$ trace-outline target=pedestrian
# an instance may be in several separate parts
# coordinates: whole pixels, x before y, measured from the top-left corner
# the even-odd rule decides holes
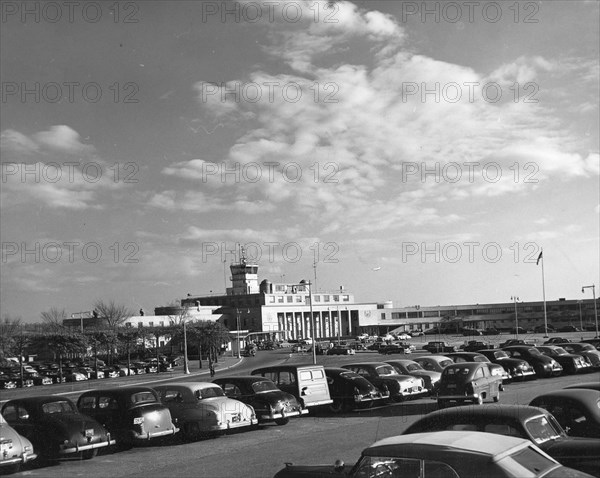
[[[214,377],[215,373],[215,371],[213,363],[212,362],[209,364],[209,368],[211,377]]]

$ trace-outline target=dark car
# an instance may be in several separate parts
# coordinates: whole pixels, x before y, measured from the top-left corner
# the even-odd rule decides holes
[[[576,383],[562,388],[567,389],[586,389],[595,390],[600,392],[600,382],[585,382],[581,383]]]
[[[2,414],[7,422],[19,433],[31,441],[40,459],[55,459],[78,456],[84,459],[90,459],[95,456],[100,448],[115,444],[115,440],[100,423],[93,419],[80,413],[73,402],[66,397],[52,396],[40,396],[9,400],[2,408]]]
[[[224,391],[227,397],[240,401],[253,407],[257,416],[259,423],[274,421],[277,425],[284,425],[288,423],[290,418],[300,416],[308,413],[308,409],[303,408],[297,399],[291,394],[283,391],[278,388],[275,383],[265,377],[256,376],[233,376],[214,379],[213,382],[221,387]]]
[[[128,447],[136,443],[159,437],[176,434],[179,430],[173,423],[169,409],[162,404],[156,391],[148,387],[140,386],[101,389],[87,391],[80,395],[77,405],[80,412],[92,417],[105,426],[120,447]]]
[[[389,397],[389,392],[382,392],[369,381],[363,377],[352,371],[344,368],[326,367],[325,372],[329,388],[329,392],[333,402],[330,406],[331,410],[336,413],[348,411],[357,408],[366,408],[371,407],[374,403],[382,401]]]
[[[535,371],[531,365],[526,361],[521,359],[512,358],[504,351],[500,349],[484,349],[477,352],[485,356],[493,363],[501,365],[505,370],[509,376],[509,380],[513,380],[529,378],[534,379],[536,375]]]
[[[323,478],[336,476],[354,478],[501,478],[590,478],[588,474],[563,466],[527,439],[480,432],[456,431],[444,431],[440,432],[420,433],[390,437],[379,441],[364,450],[357,463],[353,465],[345,465],[339,460],[333,465],[295,465],[288,463],[273,478]]]
[[[553,344],[567,343],[571,342],[570,340],[562,337],[553,337],[544,342],[544,345]]]
[[[538,377],[549,377],[561,375],[563,369],[561,365],[552,358],[541,353],[536,347],[529,345],[514,345],[501,348],[512,358],[517,358],[527,361],[534,369]]]
[[[455,402],[459,404],[470,402],[480,405],[487,399],[492,398],[494,402],[498,402],[500,395],[500,387],[502,380],[500,376],[492,375],[487,363],[479,362],[464,362],[462,363],[455,363],[446,367],[442,373],[437,399],[439,408],[445,408],[449,402]]]
[[[399,359],[386,361],[386,362],[394,367],[399,374],[404,375],[411,375],[422,379],[428,391],[429,395],[433,395],[437,393],[437,389],[441,378],[441,372],[426,370],[418,363],[412,360],[406,359]]]
[[[341,367],[350,370],[365,378],[381,391],[384,392],[389,391],[390,398],[395,401],[402,401],[409,398],[426,395],[428,392],[424,385],[424,381],[420,378],[399,374],[394,367],[384,362],[367,362],[363,363],[346,364]]]
[[[393,343],[395,344],[389,344],[382,347],[378,350],[379,353],[384,355],[399,354],[403,354],[410,353],[410,348],[408,348],[401,344]]]
[[[499,333],[500,333],[498,329],[491,327],[489,328],[485,328],[483,331],[483,335],[499,335]]]
[[[503,380],[509,380],[510,378],[505,369],[500,365],[491,362],[489,358],[482,354],[477,352],[458,352],[454,353],[444,354],[456,363],[471,362],[478,362],[487,364],[492,375],[499,376]],[[503,391],[502,381],[500,384],[500,390]]]
[[[498,405],[491,407],[482,407],[464,406],[441,410],[430,413],[420,419],[409,427],[404,434],[452,430],[474,431],[519,437],[531,440],[537,446],[562,464],[596,476],[600,476],[600,440],[592,438],[581,438],[569,437],[553,416],[546,410],[535,407],[519,405]]]
[[[582,330],[572,325],[564,325],[566,326],[559,327],[557,331],[560,332],[581,332]]]
[[[596,438],[600,438],[600,392],[595,390],[583,389],[564,389],[540,395],[530,402],[530,406],[537,406],[545,409],[554,415],[557,420],[570,436],[576,436]]]
[[[506,341],[499,344],[499,348],[502,348],[515,345],[530,345],[532,344],[528,344],[525,340],[519,339],[507,339]]]
[[[431,341],[422,347],[425,350],[431,353],[440,353],[455,352],[457,351],[457,347],[450,345],[445,342],[441,341]]]
[[[541,325],[539,325],[533,328],[534,333],[540,333],[551,332],[555,332],[555,328],[553,326],[547,325],[548,326]]]
[[[467,344],[462,347],[461,348],[466,352],[478,352],[479,350],[493,348],[492,344],[488,342],[478,341],[469,341]]]
[[[574,343],[570,342],[568,343],[562,343],[556,344],[564,349],[570,353],[582,355],[588,359],[594,368],[600,368],[600,352],[592,345],[588,343]]]
[[[566,350],[558,346],[547,345],[537,347],[542,353],[552,358],[561,364],[565,373],[574,374],[581,372],[586,372],[591,370],[591,362],[581,355],[568,353]]]
[[[463,328],[461,331],[461,332],[463,336],[479,336],[483,335],[482,331],[479,330],[474,328]]]

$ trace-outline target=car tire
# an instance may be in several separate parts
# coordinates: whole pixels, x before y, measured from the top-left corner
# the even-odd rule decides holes
[[[341,413],[345,412],[347,407],[342,399],[334,399],[332,403],[330,405],[330,410],[334,413]]]
[[[497,403],[498,402],[500,401],[500,394],[498,393],[493,397],[493,401]]]
[[[480,393],[477,398],[474,402],[477,405],[483,405],[484,399],[483,401],[483,397]]]
[[[98,449],[96,448],[94,449],[88,450],[81,452],[81,458],[84,460],[89,460],[97,456],[98,452]]]
[[[275,419],[275,423],[278,425],[282,426],[288,424],[290,419],[288,418],[290,417],[281,417],[283,418],[279,418]]]

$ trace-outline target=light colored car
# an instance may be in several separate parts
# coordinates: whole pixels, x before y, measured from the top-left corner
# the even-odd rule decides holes
[[[214,435],[228,430],[249,427],[259,424],[253,407],[242,402],[228,397],[220,386],[214,383],[206,382],[182,382],[180,383],[170,383],[153,387],[160,396],[162,403],[168,407],[174,420],[181,429],[183,434],[190,440],[196,440],[204,436]]]
[[[591,478],[588,474],[565,467],[548,455],[527,439],[482,432],[448,431],[435,432],[396,436],[380,440],[364,450],[358,462],[354,465],[346,465],[338,459],[335,465],[295,465],[288,463],[273,478],[322,478],[334,476],[354,478],[405,478],[426,477],[461,478]]]
[[[450,364],[455,363],[451,359],[445,356],[441,355],[426,355],[428,356],[415,357],[414,361],[421,365],[425,370],[439,372],[439,373],[443,372],[444,368]]]
[[[403,359],[399,359],[397,360],[391,360],[385,362],[391,365],[401,374],[414,376],[423,379],[425,386],[428,390],[430,395],[436,393],[442,373],[433,371],[426,370],[418,363],[413,360]]]
[[[465,362],[461,363],[455,363],[446,367],[442,373],[437,398],[439,408],[444,408],[450,401],[460,403],[471,402],[481,405],[487,399],[492,398],[494,402],[498,402],[500,395],[500,386],[502,382],[502,377],[491,373],[488,363],[482,362]]]
[[[33,460],[37,457],[32,444],[28,439],[22,436],[8,424],[0,413],[0,474],[4,474],[4,470],[9,473],[17,473],[20,469],[21,465]]]

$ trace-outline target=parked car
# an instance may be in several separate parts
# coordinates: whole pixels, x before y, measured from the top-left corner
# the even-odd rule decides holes
[[[159,395],[163,404],[167,406],[174,421],[187,439],[192,441],[231,430],[258,425],[258,420],[253,407],[233,398],[229,398],[218,384],[207,382],[176,382],[152,387]]]
[[[574,354],[578,354],[586,357],[594,368],[600,368],[600,352],[593,345],[586,343],[560,343],[556,345],[561,347],[570,353]]]
[[[291,394],[280,390],[275,383],[266,378],[258,376],[232,376],[214,379],[213,382],[221,387],[227,397],[240,401],[254,408],[259,424],[272,421],[279,425],[286,425],[291,417],[298,417],[308,413],[308,409],[303,408],[299,401]]]
[[[549,325],[545,326],[543,325],[539,325],[533,328],[535,334],[536,333],[546,333],[546,332],[550,333],[555,332],[555,328],[553,326]]]
[[[88,379],[87,375],[80,371],[73,369],[68,369],[64,370],[63,375],[65,378],[67,382],[76,382],[88,380]]]
[[[509,333],[512,334],[520,334],[524,335],[528,333],[528,330],[522,327],[514,327],[510,329]]]
[[[528,344],[525,340],[521,339],[507,339],[506,341],[499,344],[499,348],[504,348],[509,346],[518,345],[530,345],[532,344]]]
[[[485,328],[483,331],[483,335],[499,335],[500,331],[498,329],[491,327],[489,328]]]
[[[396,339],[399,340],[409,340],[413,337],[411,335],[405,332],[404,332],[396,335]]]
[[[521,359],[512,358],[504,351],[500,349],[484,349],[477,352],[487,357],[491,362],[502,366],[505,370],[509,377],[509,380],[522,380],[526,378],[534,379],[536,375],[535,371],[531,365],[526,361]]]
[[[584,339],[579,342],[584,343],[588,343],[595,347],[598,350],[600,350],[600,338],[593,338],[591,339]]]
[[[582,332],[582,330],[581,329],[576,327],[577,326],[569,325],[565,325],[560,327],[559,327],[557,331],[560,332],[568,332],[566,333],[575,332]]]
[[[420,433],[390,437],[379,441],[364,450],[356,465],[346,465],[338,459],[334,465],[294,465],[288,462],[283,469],[277,472],[274,478],[323,478],[335,476],[354,478],[414,478],[418,477],[465,478],[589,478],[590,475],[564,466],[548,455],[527,439],[480,432],[456,431],[440,431],[442,432]]]
[[[53,380],[49,377],[41,374],[35,370],[31,372],[24,372],[24,375],[27,379],[32,381],[34,385],[38,386],[41,385],[49,385],[53,384]]]
[[[425,350],[431,353],[440,353],[455,352],[458,350],[456,346],[449,345],[448,343],[441,341],[431,341],[422,347]]]
[[[0,475],[7,473],[15,473],[19,471],[22,465],[27,463],[37,458],[33,445],[30,440],[21,435],[7,423],[3,416],[0,413]]]
[[[428,391],[425,387],[423,379],[406,375],[402,375],[397,372],[394,367],[384,362],[366,362],[362,363],[344,364],[342,368],[350,370],[365,378],[381,391],[384,393],[388,391],[391,399],[398,402],[414,397],[426,395]]]
[[[1,372],[0,373],[0,389],[13,389],[17,388],[17,382],[13,379],[7,375]]]
[[[463,336],[479,336],[483,335],[482,331],[479,330],[474,328],[468,328],[466,327],[462,329],[461,332]]]
[[[477,352],[480,350],[486,349],[493,348],[493,344],[489,342],[477,341],[470,341],[465,345],[460,348],[466,352]]]
[[[533,399],[530,403],[531,406],[537,406],[545,409],[552,413],[557,420],[570,436],[574,436],[600,438],[600,392],[595,390],[583,389],[563,389],[543,394]]]
[[[407,428],[404,434],[454,430],[485,432],[528,439],[549,455],[564,465],[600,477],[600,440],[592,438],[581,438],[569,437],[553,416],[546,410],[536,407],[520,405],[498,405],[491,407],[484,407],[462,406],[432,412],[424,416]]]
[[[97,455],[98,449],[115,444],[115,440],[100,423],[93,419],[80,413],[73,402],[66,397],[54,396],[38,396],[10,400],[3,405],[1,413],[9,424],[20,434],[30,440],[40,459],[57,459],[78,456],[84,459],[90,459]]]
[[[597,382],[586,382],[580,383],[582,382],[576,383],[568,386],[562,387],[565,389],[586,389],[595,390],[600,392],[600,382],[596,381]]]
[[[98,369],[100,373],[101,371],[104,376],[104,378],[115,378],[119,377],[119,373],[114,367],[106,366]]]
[[[327,351],[327,355],[352,355],[356,354],[354,349],[347,346],[338,345],[334,345],[334,347],[328,349]]]
[[[326,367],[325,371],[329,388],[329,392],[333,402],[330,406],[332,412],[336,413],[346,412],[358,408],[369,408],[374,404],[386,400],[389,396],[389,391],[382,392],[369,381],[363,377],[352,371],[344,368],[332,367]]]
[[[393,343],[394,344],[389,344],[379,348],[378,353],[385,355],[398,354],[402,354],[411,353],[411,349],[401,344]]]
[[[487,363],[491,374],[501,377],[502,382],[503,380],[509,381],[510,377],[506,371],[501,365],[493,363],[483,354],[476,352],[458,352],[454,353],[446,354],[447,357],[451,359],[456,363],[471,362],[476,362]],[[503,391],[503,385],[501,381],[500,386],[500,391]]]
[[[309,408],[324,405],[330,405],[333,401],[330,396],[328,384],[323,366],[317,365],[279,365],[277,366],[265,367],[253,370],[250,374],[262,376],[269,379],[275,383],[278,388],[294,396],[299,401],[303,408]]]
[[[527,361],[534,369],[538,377],[546,377],[557,376],[561,374],[563,369],[561,365],[556,360],[541,353],[536,347],[528,345],[514,345],[502,348],[511,358],[518,358]]]
[[[581,372],[586,372],[591,370],[591,362],[581,355],[575,354],[571,354],[561,347],[549,345],[537,347],[542,353],[552,358],[562,365],[564,373],[574,374]]]
[[[437,393],[437,389],[441,378],[441,373],[439,372],[425,370],[420,364],[412,360],[404,359],[399,359],[395,360],[385,361],[397,370],[397,372],[402,375],[408,375],[420,378],[422,379],[429,395],[433,395]]]
[[[571,342],[570,340],[562,337],[554,337],[550,338],[543,343],[545,345],[550,345],[554,344],[567,343]]]
[[[492,398],[494,402],[498,402],[500,397],[500,386],[503,379],[497,375],[492,375],[487,363],[479,362],[465,362],[463,363],[457,363],[447,366],[442,373],[437,399],[439,408],[444,408],[451,402],[456,402],[460,404],[467,402],[472,402],[479,405],[483,404],[484,400]]]
[[[132,387],[111,388],[85,391],[80,396],[77,403],[77,407],[80,412],[92,417],[105,426],[106,428],[116,440],[118,445],[122,447],[129,447],[136,443],[177,433],[179,430],[172,421],[170,410],[161,403],[157,393],[152,388],[141,386],[130,386]]]
[[[426,371],[433,371],[441,373],[445,367],[453,363],[454,363],[451,359],[445,356],[441,355],[432,355],[428,356],[423,356],[415,357],[413,360],[423,367]]]

